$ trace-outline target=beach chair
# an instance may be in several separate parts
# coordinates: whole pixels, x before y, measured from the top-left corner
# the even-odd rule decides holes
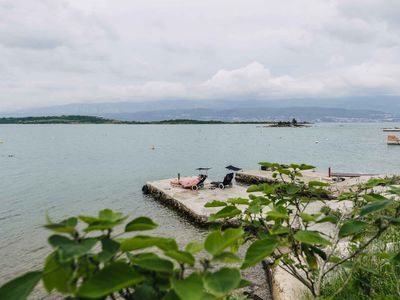
[[[232,185],[232,181],[234,177],[234,173],[229,173],[227,174],[226,174],[223,180],[224,181],[215,181],[210,183],[212,188],[216,188],[217,187],[221,189],[225,189],[227,187],[231,187]]]

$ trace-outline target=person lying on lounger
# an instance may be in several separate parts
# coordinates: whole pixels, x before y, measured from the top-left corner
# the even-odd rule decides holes
[[[202,174],[197,177],[193,178],[189,177],[190,178],[184,178],[170,181],[170,184],[173,186],[178,186],[184,188],[189,188],[195,191],[204,186],[204,181],[206,180],[207,176]]]

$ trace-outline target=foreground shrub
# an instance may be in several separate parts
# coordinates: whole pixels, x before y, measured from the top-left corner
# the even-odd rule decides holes
[[[127,217],[120,213],[107,209],[99,212],[98,216],[81,216],[69,218],[58,223],[50,221],[44,226],[55,233],[47,239],[53,250],[46,259],[42,270],[27,273],[7,283],[0,288],[0,299],[15,300],[26,299],[38,283],[42,282],[48,293],[55,291],[66,296],[66,299],[110,299],[173,300],[192,300],[237,299],[230,295],[235,290],[246,286],[250,283],[242,278],[238,268],[224,266],[217,268],[212,266],[216,262],[220,264],[236,263],[240,260],[235,253],[241,242],[244,233],[242,229],[213,230],[203,243],[188,243],[184,249],[180,249],[174,239],[156,236],[140,235],[125,237],[120,234],[113,237],[115,227],[124,223]],[[158,226],[148,217],[139,217],[127,223],[123,235],[154,229]],[[194,254],[201,251],[205,253],[196,261]]]
[[[268,170],[272,172],[272,176],[276,179],[273,183],[253,185],[248,188],[249,199],[233,199],[226,201],[211,201],[205,207],[222,207],[222,209],[210,217],[210,221],[234,219],[238,219],[243,228],[247,228],[246,239],[254,241],[248,249],[242,268],[248,267],[268,258],[272,266],[281,268],[304,284],[313,296],[318,298],[322,295],[321,288],[330,274],[342,268],[353,269],[365,251],[370,245],[390,228],[400,224],[400,203],[393,197],[400,194],[400,188],[391,188],[387,195],[377,193],[376,189],[392,183],[389,179],[372,179],[367,184],[360,186],[354,191],[348,192],[339,196],[336,206],[346,203],[347,209],[338,209],[330,207],[331,199],[329,184],[317,181],[303,182],[302,177],[302,171],[315,169],[311,166],[294,164],[288,165],[272,163],[259,163]],[[343,245],[349,245],[351,251],[343,251]],[[308,212],[320,208],[314,213]]]

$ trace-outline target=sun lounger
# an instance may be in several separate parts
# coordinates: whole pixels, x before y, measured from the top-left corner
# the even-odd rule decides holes
[[[231,187],[232,185],[232,181],[234,177],[234,173],[229,173],[224,177],[223,181],[217,181],[211,182],[211,186],[215,188],[216,187],[220,188],[221,189],[225,189],[227,187]]]
[[[191,189],[194,191],[198,190],[200,188],[204,187],[204,182],[207,178],[207,175],[199,175],[198,177],[194,178],[181,178],[183,179],[174,180],[170,182],[172,186],[178,186],[184,188]]]

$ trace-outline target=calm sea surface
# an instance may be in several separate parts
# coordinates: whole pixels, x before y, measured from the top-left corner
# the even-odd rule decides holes
[[[375,124],[319,124],[309,128],[259,128],[254,125],[143,125],[139,126],[121,125],[0,125],[0,161],[0,284],[11,277],[40,265],[44,256],[49,250],[46,245],[46,239],[49,233],[40,226],[44,224],[46,209],[52,218],[59,219],[78,214],[94,214],[102,208],[110,208],[128,213],[132,216],[147,215],[163,226],[157,232],[163,235],[177,237],[181,243],[201,237],[202,232],[172,211],[140,193],[145,181],[174,177],[180,172],[183,176],[196,174],[195,168],[202,166],[212,167],[209,176],[219,180],[224,174],[224,166],[231,164],[247,169],[255,169],[260,161],[310,163],[325,172],[330,165],[336,171],[383,173],[400,173],[400,146],[387,146],[385,133],[380,128],[388,126],[399,126],[399,124]]]

